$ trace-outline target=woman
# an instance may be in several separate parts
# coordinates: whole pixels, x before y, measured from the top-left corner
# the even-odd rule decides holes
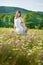
[[[14,28],[16,33],[18,34],[27,33],[27,29],[21,16],[21,11],[17,11],[14,19]]]

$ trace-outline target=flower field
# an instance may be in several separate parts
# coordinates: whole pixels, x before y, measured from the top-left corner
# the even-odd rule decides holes
[[[27,36],[26,34],[22,34],[18,35],[19,34],[13,34],[15,33],[11,31],[14,29],[10,28],[0,28],[0,65],[43,65],[43,30],[33,29],[29,29],[27,33]]]

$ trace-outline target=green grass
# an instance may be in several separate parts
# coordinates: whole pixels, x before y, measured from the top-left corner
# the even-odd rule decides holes
[[[14,29],[10,28],[0,28],[0,65],[43,65],[43,30],[33,29],[29,29],[27,33],[29,34],[27,35],[22,35],[24,34],[18,35],[16,34],[15,36],[14,32],[11,31]]]

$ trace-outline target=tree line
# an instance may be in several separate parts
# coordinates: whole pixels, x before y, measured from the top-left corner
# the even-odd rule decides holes
[[[31,13],[27,13],[23,15],[23,18],[25,23],[28,28],[32,28],[43,29],[43,14],[35,12],[29,12]],[[7,15],[8,14],[0,14],[0,27],[7,27],[7,28],[11,27],[12,28],[14,24],[14,19],[15,15],[11,14]]]

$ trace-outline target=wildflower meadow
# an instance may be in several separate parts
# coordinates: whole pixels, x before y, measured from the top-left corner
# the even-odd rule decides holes
[[[27,33],[28,34],[14,34],[14,32],[12,32],[13,28],[0,28],[0,65],[43,65],[43,30],[33,29],[29,29]]]

